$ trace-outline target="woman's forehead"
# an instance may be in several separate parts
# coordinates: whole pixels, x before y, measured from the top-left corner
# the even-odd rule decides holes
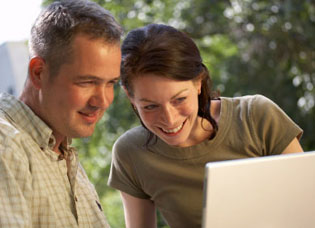
[[[144,77],[140,77],[133,81],[133,90],[134,98],[140,101],[149,101],[166,100],[170,100],[194,88],[194,84],[193,81],[179,81],[152,75],[148,76],[148,75]]]

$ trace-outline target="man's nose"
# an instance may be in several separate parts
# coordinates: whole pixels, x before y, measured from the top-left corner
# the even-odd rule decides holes
[[[104,86],[100,86],[96,88],[92,97],[90,101],[90,105],[96,107],[103,109],[107,109],[111,103],[112,103],[114,94],[113,89],[114,88],[109,88]]]

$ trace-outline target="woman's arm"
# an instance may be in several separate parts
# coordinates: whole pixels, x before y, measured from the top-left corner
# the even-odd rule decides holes
[[[154,203],[150,200],[137,198],[126,193],[120,191],[124,207],[124,212],[125,218],[126,228],[156,228],[156,214],[155,207]]]
[[[297,138],[298,137],[295,137],[284,150],[282,153],[282,154],[295,153],[299,152],[303,152],[303,150]]]

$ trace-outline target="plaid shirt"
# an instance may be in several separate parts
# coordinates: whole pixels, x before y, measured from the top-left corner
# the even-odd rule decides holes
[[[65,153],[65,160],[52,150],[55,143],[55,139],[50,128],[32,112],[30,108],[23,103],[12,96],[5,94],[0,94],[0,227],[109,227],[100,205],[98,196],[93,186],[89,181],[83,169],[79,163],[77,154],[74,149],[70,147],[67,140],[60,145]]]

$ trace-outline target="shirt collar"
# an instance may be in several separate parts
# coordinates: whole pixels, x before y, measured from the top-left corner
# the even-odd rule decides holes
[[[52,133],[52,129],[48,127],[46,123],[39,118],[27,105],[13,96],[5,93],[0,93],[0,110],[4,112],[12,121],[12,124],[20,130],[25,132],[31,136],[43,150],[48,148],[52,150],[56,142],[54,135]],[[70,149],[71,139],[67,137],[61,144],[64,149],[68,150]]]

